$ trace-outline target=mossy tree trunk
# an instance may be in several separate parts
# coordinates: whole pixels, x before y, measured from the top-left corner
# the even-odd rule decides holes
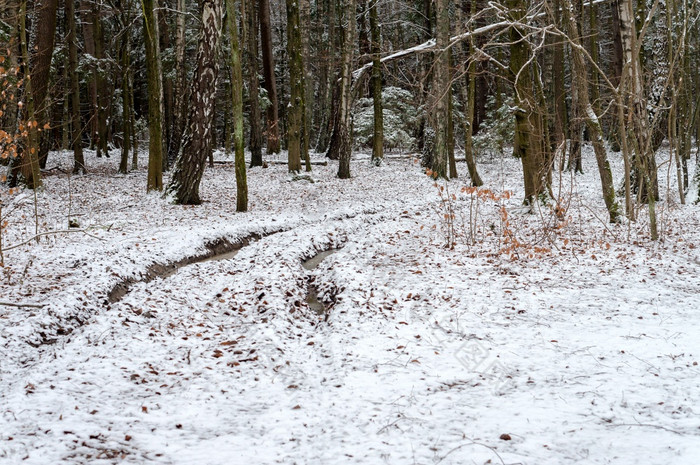
[[[542,122],[540,103],[536,95],[533,71],[536,62],[530,59],[531,55],[530,45],[527,40],[528,32],[517,24],[525,19],[528,3],[524,0],[509,0],[507,4],[514,23],[510,28],[510,71],[515,90],[515,134],[513,148],[515,157],[520,158],[523,167],[524,189],[525,193],[524,204],[532,205],[547,194],[547,180],[549,171],[543,152],[543,141],[545,132]]]

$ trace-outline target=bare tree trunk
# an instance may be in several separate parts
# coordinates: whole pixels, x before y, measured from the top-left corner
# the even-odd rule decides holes
[[[475,117],[476,89],[477,80],[476,73],[475,53],[476,49],[474,37],[470,37],[468,46],[467,83],[466,89],[463,85],[463,92],[466,96],[465,100],[466,104],[465,119],[464,125],[465,127],[465,157],[471,181],[471,185],[477,187],[484,184],[478,173],[477,166],[475,160],[473,146],[473,132]],[[471,0],[470,5],[470,19],[476,15],[477,0]]]
[[[187,128],[184,138],[182,152],[176,162],[167,190],[176,204],[200,204],[199,187],[205,167],[207,157],[211,149],[214,112],[214,102],[218,72],[218,46],[221,33],[222,4],[216,0],[201,0],[202,33],[200,38],[191,92]]]
[[[27,188],[34,189],[41,187],[42,183],[38,154],[39,150],[38,115],[41,111],[47,88],[50,66],[50,61],[53,49],[53,36],[55,32],[55,15],[56,1],[52,0],[44,6],[38,5],[40,9],[37,28],[38,36],[44,39],[38,41],[33,53],[31,63],[29,57],[29,35],[26,27],[27,9],[27,0],[21,0],[19,21],[22,63],[30,63],[29,79],[26,79],[24,91],[26,98],[26,110],[24,110],[24,122],[28,127],[27,144],[18,148],[19,154],[13,167],[10,185],[17,185],[20,173],[22,177],[21,181]],[[50,44],[45,36],[51,35]],[[49,14],[53,9],[53,17]],[[36,80],[33,78],[36,71]],[[27,73],[25,68],[25,78]]]
[[[568,137],[568,114],[566,104],[565,75],[564,64],[565,66],[564,44],[562,40],[554,38],[553,54],[552,61],[554,114],[555,121],[554,128],[554,137],[557,150],[561,149],[561,164],[560,169],[563,169],[566,152],[565,148]],[[561,24],[561,0],[554,0],[554,18],[555,24],[559,27]]]
[[[263,63],[264,86],[271,104],[267,111],[267,154],[279,153],[280,149],[279,120],[279,113],[278,102],[274,69],[274,58],[271,34],[270,13],[270,5],[269,0],[259,0],[260,32]]]
[[[163,100],[162,87],[162,72],[160,58],[159,35],[157,16],[157,10],[158,0],[143,0],[144,18],[144,37],[146,45],[146,56],[149,102],[148,106],[149,144],[149,154],[147,191],[163,189],[162,175],[163,157],[163,133],[162,104]]]
[[[99,70],[96,75],[97,109],[97,136],[96,157],[104,156],[109,158],[108,147],[108,126],[109,112],[111,108],[110,95],[108,91],[108,82],[105,74],[110,72],[105,68],[106,64],[104,49],[104,28],[101,17],[101,3],[95,2],[93,13],[93,24],[95,47],[95,57],[100,63]]]
[[[575,98],[573,99],[579,106],[578,114],[582,114],[590,132],[599,172],[603,197],[609,216],[609,222],[614,223],[618,222],[620,213],[615,194],[611,169],[604,146],[602,130],[598,117],[589,99],[588,75],[583,54],[579,27],[577,22],[572,14],[581,15],[580,2],[573,6],[571,0],[564,0],[564,10],[567,32],[572,43],[571,52],[573,61],[572,82],[572,93]]]
[[[66,10],[66,15],[68,26],[68,35],[69,61],[68,65],[69,71],[71,90],[71,119],[72,123],[71,146],[74,153],[74,157],[73,174],[85,174],[86,170],[83,152],[82,141],[82,128],[80,114],[80,102],[79,79],[77,72],[78,61],[77,48],[77,30],[75,18],[75,5],[73,0],[68,0],[65,2]],[[124,114],[126,119],[128,114]]]
[[[515,91],[515,116],[516,122],[514,146],[514,155],[522,160],[525,196],[524,203],[528,205],[532,205],[547,193],[547,184],[548,168],[543,156],[542,143],[544,131],[541,118],[539,104],[534,87],[534,80],[530,56],[531,50],[526,38],[526,33],[521,27],[514,24],[510,29],[511,46],[510,71],[514,81]],[[509,0],[508,4],[511,15],[514,21],[519,22],[526,16],[526,2],[522,0]]]
[[[345,28],[344,37],[342,59],[342,67],[340,89],[340,102],[338,110],[338,119],[337,134],[334,130],[333,138],[337,138],[338,143],[339,163],[338,177],[342,179],[347,179],[351,177],[350,169],[350,165],[352,142],[351,114],[352,104],[352,70],[353,56],[356,34],[355,5],[355,0],[347,0],[345,4],[344,13]]]
[[[167,156],[169,165],[173,164],[178,155],[181,147],[187,112],[186,108],[187,96],[185,55],[186,49],[185,25],[186,7],[185,0],[177,0],[175,59],[176,79],[174,85],[175,91],[172,115],[172,125],[170,133]]]
[[[302,56],[302,42],[301,37],[298,0],[286,0],[287,16],[287,48],[289,60],[290,98],[287,114],[287,133],[288,167],[289,172],[299,172],[301,168],[301,159],[304,149],[303,135],[304,127],[304,72]]]
[[[172,145],[171,141],[172,137],[174,106],[174,84],[171,70],[162,70],[163,114],[163,145],[166,151],[162,159],[162,170],[167,171],[170,167],[170,161],[166,150]],[[171,41],[166,11],[165,9],[160,9],[157,16],[159,24],[159,44],[161,51],[166,52],[171,46]],[[167,0],[162,1],[167,2]]]
[[[311,23],[310,0],[300,0],[300,28],[302,48],[303,79],[304,87],[304,96],[303,131],[302,135],[303,145],[302,151],[305,164],[306,171],[312,171],[309,151],[310,147],[310,134],[312,117],[313,97],[313,79],[310,72],[310,45]]]
[[[246,6],[247,14],[246,18],[247,22],[247,53],[248,75],[250,118],[250,136],[249,147],[251,154],[251,167],[259,166],[263,166],[262,149],[262,139],[261,112],[259,102],[258,57],[258,22],[257,11],[255,7],[255,0],[243,0]]]
[[[656,221],[655,204],[658,195],[657,172],[654,154],[652,150],[651,139],[643,81],[642,71],[638,53],[640,49],[635,28],[633,4],[630,0],[619,0],[619,8],[620,26],[625,62],[625,72],[622,79],[621,88],[625,90],[628,97],[627,110],[630,115],[631,127],[624,131],[629,137],[634,155],[632,185],[637,187],[638,198],[649,203],[650,229],[652,240],[656,240],[658,236]]]
[[[373,143],[372,160],[375,166],[379,166],[383,159],[384,130],[383,119],[382,96],[382,66],[380,62],[381,56],[381,35],[378,16],[378,0],[370,0],[369,14],[371,37],[370,47],[372,56],[372,70],[371,83],[373,103]]]
[[[241,212],[247,211],[248,205],[248,193],[244,149],[243,118],[243,89],[242,66],[241,60],[242,56],[239,38],[237,16],[235,6],[235,0],[225,0],[226,4],[227,24],[229,35],[231,50],[230,62],[231,68],[231,80],[234,129],[233,133],[235,152],[235,168],[237,191],[236,211]],[[240,5],[241,9],[246,8],[241,0]]]
[[[131,101],[129,93],[130,89],[129,82],[130,57],[131,51],[129,34],[125,33],[121,40],[121,48],[120,52],[121,56],[122,102],[122,109],[123,119],[122,123],[123,131],[123,140],[119,170],[120,173],[126,174],[128,171],[131,130],[131,114],[132,110],[130,105]],[[126,24],[127,14],[123,11],[124,20],[121,25],[123,28]]]
[[[447,179],[447,167],[449,147],[449,100],[450,96],[449,55],[447,48],[449,40],[449,21],[447,0],[435,0],[437,23],[436,49],[434,63],[432,105],[434,110],[435,132],[435,145],[430,168],[436,176]]]

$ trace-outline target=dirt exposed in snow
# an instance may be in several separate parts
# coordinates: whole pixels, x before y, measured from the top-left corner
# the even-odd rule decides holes
[[[313,183],[290,181],[283,164],[249,172],[251,213],[236,214],[233,166],[224,163],[207,170],[202,186],[203,206],[172,206],[156,194],[144,194],[145,170],[117,176],[117,158],[97,160],[88,152],[89,176],[50,175],[38,196],[39,230],[64,229],[72,218],[91,234],[56,234],[7,252],[0,287],[0,302],[43,304],[43,308],[0,307],[0,463],[176,463],[360,463],[695,464],[700,454],[700,253],[700,212],[697,205],[679,205],[672,176],[661,175],[664,199],[657,205],[663,242],[651,243],[644,208],[635,224],[607,225],[592,154],[585,151],[584,176],[562,175],[553,189],[560,201],[528,215],[521,206],[519,160],[506,158],[480,159],[482,175],[491,191],[464,192],[465,179],[434,185],[410,159],[390,160],[377,169],[367,161],[353,162],[354,178],[344,182],[333,177],[338,165],[314,166]],[[0,190],[9,222],[3,237],[5,246],[27,240],[34,232],[33,195]],[[306,303],[310,285],[324,309],[320,314]],[[69,166],[68,156],[60,154],[49,162]],[[222,260],[204,260],[236,249],[236,255]],[[622,163],[613,161],[618,180]]]

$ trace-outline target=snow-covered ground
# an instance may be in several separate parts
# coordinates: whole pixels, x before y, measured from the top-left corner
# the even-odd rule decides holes
[[[202,186],[203,206],[171,206],[157,194],[144,194],[145,170],[117,176],[117,157],[98,160],[89,152],[90,175],[72,178],[55,169],[37,198],[38,226],[32,192],[11,194],[2,186],[5,249],[46,231],[67,229],[69,218],[88,231],[51,235],[5,252],[0,285],[0,302],[36,305],[28,307],[0,306],[0,463],[55,464],[171,463],[176,464],[284,463],[499,464],[697,464],[700,452],[700,206],[679,204],[673,177],[661,169],[664,200],[658,205],[662,242],[651,243],[644,209],[635,224],[607,225],[592,153],[586,151],[584,175],[554,180],[560,208],[542,207],[534,214],[523,213],[519,161],[507,157],[481,161],[480,169],[489,191],[464,192],[465,178],[436,186],[410,158],[390,160],[377,169],[365,160],[354,161],[352,180],[336,180],[337,165],[314,166],[313,180],[290,182],[284,164],[249,171],[250,213],[236,213],[233,165],[221,164],[206,171]],[[228,260],[196,261],[224,247],[243,246]],[[305,302],[310,288],[329,307],[319,315]],[[302,262],[328,249],[338,249],[312,270]],[[48,166],[70,167],[69,155],[56,154]],[[168,274],[165,264],[195,262]],[[444,247],[453,235],[455,247]]]

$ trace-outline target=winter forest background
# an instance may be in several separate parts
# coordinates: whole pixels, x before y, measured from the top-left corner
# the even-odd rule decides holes
[[[699,449],[700,255],[700,3],[696,0],[454,0],[0,0],[0,463],[474,463],[696,463]]]

